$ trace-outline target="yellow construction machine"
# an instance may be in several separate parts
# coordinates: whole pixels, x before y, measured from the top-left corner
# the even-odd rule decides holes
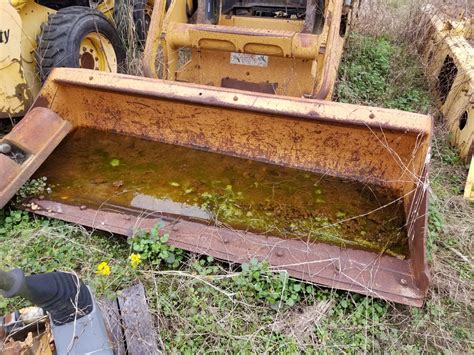
[[[250,0],[228,1],[200,0],[193,16],[193,2],[189,0],[176,0],[168,4],[160,1],[154,9],[151,28],[145,50],[145,74],[150,77],[160,77],[164,79],[289,96],[325,99],[331,99],[346,36],[352,20],[353,1],[331,0],[254,1]],[[156,66],[158,56],[160,66]]]
[[[24,201],[23,207],[37,214],[81,224],[92,228],[129,236],[160,224],[172,245],[232,262],[245,262],[252,258],[267,259],[273,267],[287,270],[290,275],[310,282],[352,291],[420,307],[428,289],[429,273],[425,252],[427,224],[428,171],[433,120],[428,116],[387,109],[337,103],[322,99],[329,98],[333,86],[346,26],[350,21],[351,4],[338,0],[278,2],[249,2],[245,1],[191,2],[159,0],[155,5],[145,55],[148,75],[156,75],[161,70],[155,63],[160,62],[167,81],[81,69],[57,68],[52,71],[26,116],[0,143],[0,206],[4,206],[29,177],[47,177],[53,193]]]
[[[448,126],[450,142],[459,149],[460,156],[464,160],[469,171],[466,185],[463,196],[468,200],[474,201],[474,64],[474,50],[473,43],[474,21],[463,13],[455,14],[444,13],[430,5],[423,9],[429,25],[428,38],[422,44],[423,59],[427,65],[427,73],[434,90],[438,95],[438,104]]]
[[[119,12],[114,0],[60,0],[2,0],[0,4],[0,118],[20,117],[26,113],[44,81],[53,67],[78,67],[113,72],[118,72],[124,64],[125,52],[114,22],[120,23],[123,11]],[[138,37],[143,39],[152,4],[144,0],[120,0],[132,6]]]

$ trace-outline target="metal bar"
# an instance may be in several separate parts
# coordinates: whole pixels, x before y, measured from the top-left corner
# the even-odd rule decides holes
[[[422,306],[425,292],[417,287],[415,278],[412,272],[410,260],[404,260],[360,250],[355,250],[319,243],[312,244],[302,240],[289,240],[192,222],[178,219],[170,222],[169,217],[164,222],[160,214],[144,211],[131,215],[129,210],[122,211],[118,206],[105,206],[102,210],[86,209],[53,201],[32,199],[40,207],[34,213],[52,218],[56,218],[113,233],[130,236],[137,230],[148,230],[159,223],[164,223],[163,231],[170,233],[169,244],[183,249],[201,254],[211,255],[220,259],[240,263],[246,262],[253,257],[263,260],[268,260],[274,268],[287,270],[291,276],[313,283],[335,288],[347,290],[413,306]]]
[[[111,92],[143,97],[182,101],[210,106],[231,108],[240,110],[279,115],[306,120],[315,120],[335,124],[360,126],[365,128],[369,127],[387,130],[402,130],[407,133],[421,133],[431,131],[431,120],[427,120],[427,116],[421,114],[399,111],[404,118],[403,120],[393,120],[394,110],[316,100],[278,96],[262,93],[242,91],[224,88],[214,88],[202,85],[166,81],[116,74],[112,77],[106,73],[81,69],[67,69],[68,73],[64,70],[52,69],[57,75],[50,75],[58,85],[72,86],[99,91]],[[37,98],[34,106],[48,107],[50,104],[48,100],[40,94]],[[121,80],[126,81],[128,85],[116,85]]]
[[[17,147],[22,153],[22,157],[21,161],[15,159],[10,156],[0,153],[0,208],[6,205],[19,189],[33,174],[52,152],[72,128],[71,124],[60,117],[55,113],[48,109],[44,108],[36,108],[31,110],[15,128],[6,136],[4,140],[0,140],[0,145],[7,144],[11,147]]]

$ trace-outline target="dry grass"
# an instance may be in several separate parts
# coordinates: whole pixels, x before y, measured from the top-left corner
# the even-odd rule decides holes
[[[463,14],[468,17],[472,10],[470,0],[451,0],[447,1],[441,0],[362,0],[356,14],[354,25],[352,30],[358,32],[370,35],[380,36],[387,35],[397,39],[410,42],[420,39],[419,34],[427,31],[427,24],[426,19],[420,22],[420,9],[427,4],[432,4],[445,13],[449,15],[458,14]]]
[[[134,1],[130,0],[123,0],[117,3],[117,7],[114,11],[115,24],[126,49],[126,58],[124,68],[119,69],[123,72],[131,75],[144,76],[143,65],[143,43],[140,43],[137,36],[137,27],[134,18],[134,9],[133,5]]]

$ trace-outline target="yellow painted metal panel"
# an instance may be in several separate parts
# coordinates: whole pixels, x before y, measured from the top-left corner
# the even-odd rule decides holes
[[[25,77],[29,88],[35,97],[41,87],[41,82],[38,75],[36,59],[35,58],[36,42],[37,38],[41,31],[41,24],[48,20],[48,15],[56,12],[55,10],[42,6],[32,1],[28,1],[20,10],[19,13],[21,17],[21,24],[19,24],[21,30],[22,64]]]
[[[464,198],[471,201],[474,201],[474,159],[471,159],[470,167],[464,192]]]
[[[2,41],[0,41],[0,118],[23,116],[28,109],[34,97],[38,92],[41,86],[37,71],[35,57],[36,39],[40,31],[41,24],[47,20],[48,14],[56,12],[32,1],[18,0],[11,3],[4,1],[0,2],[0,8],[2,16],[0,31]],[[4,34],[9,34],[7,39]]]
[[[2,21],[0,24],[0,118],[15,117],[24,114],[32,101],[33,97],[32,93],[26,80],[22,63],[22,43],[21,39],[22,35],[21,26],[22,21],[20,16],[16,9],[7,2],[0,2],[0,12],[2,15]]]
[[[430,24],[429,35],[423,49],[423,56],[427,64],[427,74],[434,89],[439,95],[438,105],[447,123],[450,143],[458,148],[461,158],[469,165],[474,153],[474,50],[471,39],[472,33],[472,19],[462,17],[450,18],[442,14],[432,6],[423,8]]]
[[[165,12],[164,1],[155,6],[146,46],[144,60],[145,74],[150,77],[161,77],[166,79],[221,86],[226,86],[229,81],[233,82],[231,87],[246,90],[269,92],[273,89],[275,93],[289,96],[331,99],[346,34],[339,31],[342,18],[347,16],[347,28],[351,22],[351,9],[345,7],[343,0],[334,0],[326,1],[325,13],[326,23],[321,34],[303,33],[304,20],[296,20],[220,15],[218,25],[197,24],[186,16],[186,0],[172,1],[169,9]],[[252,59],[243,64],[230,60],[243,54],[265,56],[264,65],[252,64]],[[163,66],[163,72],[160,76],[155,63],[161,48],[160,60]],[[180,53],[181,49],[190,49],[190,59],[186,62]],[[258,64],[260,57],[255,57],[253,61]]]

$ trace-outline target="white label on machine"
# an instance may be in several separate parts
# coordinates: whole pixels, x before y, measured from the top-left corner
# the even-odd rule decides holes
[[[268,56],[264,55],[255,55],[243,53],[239,53],[231,52],[230,59],[230,63],[233,64],[247,65],[252,66],[267,67],[268,65]]]

